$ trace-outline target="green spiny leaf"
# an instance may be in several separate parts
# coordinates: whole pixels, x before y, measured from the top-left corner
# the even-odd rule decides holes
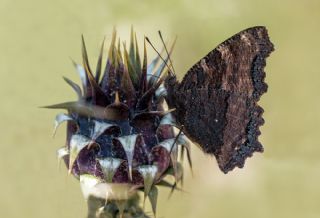
[[[134,67],[135,67],[135,50],[134,39],[134,35],[133,26],[131,26],[130,42],[129,54],[129,58]]]
[[[99,56],[97,64],[96,71],[95,79],[97,83],[99,83],[102,67],[101,68],[102,64],[102,60],[103,54],[104,45],[105,37],[102,43]]]
[[[140,58],[138,45],[136,33],[135,36],[135,66],[136,72],[139,74],[137,75],[141,75],[141,62]]]
[[[132,82],[135,87],[138,85],[138,80],[139,78],[131,61],[129,57],[128,53],[126,49],[126,45],[124,43],[124,62],[126,63],[130,77]]]

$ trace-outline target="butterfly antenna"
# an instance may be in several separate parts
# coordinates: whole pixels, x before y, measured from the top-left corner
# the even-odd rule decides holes
[[[159,29],[158,33],[162,42],[168,57],[170,64],[172,68],[173,73],[175,74],[175,70],[171,59],[170,54],[165,43],[160,30]]]
[[[164,59],[156,49],[151,42],[148,37],[145,37],[146,40],[154,50],[159,56],[161,59],[165,64],[169,70],[169,72],[171,72],[170,68],[167,63],[167,60]]]

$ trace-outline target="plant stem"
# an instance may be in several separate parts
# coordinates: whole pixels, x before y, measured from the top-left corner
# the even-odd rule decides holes
[[[104,199],[101,199],[90,196],[87,202],[88,206],[88,213],[87,218],[150,218],[150,216],[146,215],[142,208],[141,208],[139,204],[140,202],[140,198],[138,194],[134,194],[130,199],[126,200],[117,200],[119,201],[114,200],[108,201],[107,205]]]

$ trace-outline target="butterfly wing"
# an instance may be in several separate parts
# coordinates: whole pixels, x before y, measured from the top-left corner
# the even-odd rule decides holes
[[[262,152],[263,148],[261,144],[258,140],[260,133],[259,128],[264,122],[262,117],[263,109],[257,105],[261,95],[267,91],[267,85],[264,81],[265,75],[264,68],[266,64],[266,59],[273,50],[273,45],[270,41],[265,27],[253,27],[240,32],[221,44],[203,58],[190,69],[180,83],[176,81],[174,77],[169,78],[166,83],[168,93],[167,100],[170,107],[175,108],[176,117],[179,124],[183,126],[184,132],[196,143],[200,146],[205,153],[213,154],[216,158],[219,166],[222,171],[226,173],[236,167],[243,167],[246,158],[252,156],[254,151]]]

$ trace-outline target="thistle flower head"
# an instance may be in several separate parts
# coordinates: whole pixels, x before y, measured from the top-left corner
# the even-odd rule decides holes
[[[104,70],[102,70],[103,54],[104,45],[102,43],[95,74],[90,67],[85,44],[82,37],[82,64],[73,63],[81,79],[81,87],[69,79],[63,78],[73,89],[78,97],[77,101],[72,101],[54,105],[47,107],[55,109],[65,109],[68,113],[61,113],[56,116],[55,123],[55,130],[63,122],[67,122],[67,134],[66,145],[59,149],[57,153],[59,159],[63,159],[70,173],[80,180],[81,188],[85,199],[97,199],[101,207],[95,213],[113,216],[129,213],[134,217],[130,204],[136,197],[136,191],[142,191],[144,198],[150,198],[153,211],[155,214],[158,191],[156,186],[161,185],[174,189],[184,176],[182,166],[178,159],[178,152],[186,150],[190,166],[190,141],[181,131],[177,134],[175,118],[171,112],[175,109],[168,108],[165,101],[166,91],[163,82],[166,78],[169,71],[167,62],[169,58],[169,53],[163,61],[159,55],[149,63],[146,48],[146,39],[143,45],[143,56],[140,57],[136,34],[131,30],[131,40],[128,50],[125,43],[121,44],[114,30]],[[174,184],[170,183],[166,180],[168,176],[174,177]],[[135,213],[139,214],[136,209]]]

